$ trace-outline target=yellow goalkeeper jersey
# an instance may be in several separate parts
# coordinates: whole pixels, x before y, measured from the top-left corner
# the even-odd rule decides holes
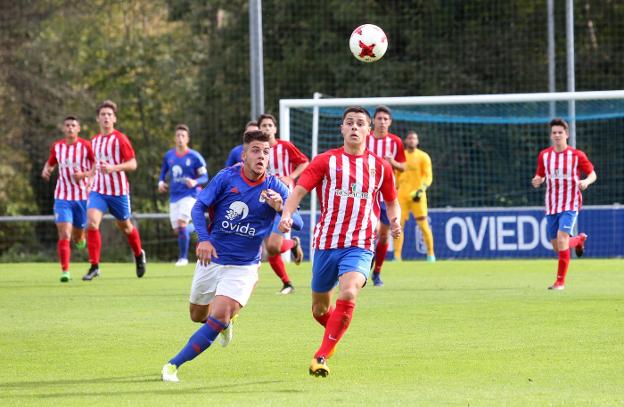
[[[421,188],[425,190],[432,182],[433,178],[431,160],[428,154],[423,151],[416,148],[413,152],[409,152],[406,148],[405,152],[406,160],[406,167],[404,172],[400,173],[397,183],[399,194],[404,195]]]

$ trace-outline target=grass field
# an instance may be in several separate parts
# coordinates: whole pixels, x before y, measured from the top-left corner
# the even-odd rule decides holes
[[[0,264],[0,352],[3,364],[0,373],[0,406],[79,406],[94,405],[121,406],[334,405],[485,406],[624,406],[624,260],[573,260],[565,292],[552,292],[545,289],[554,279],[555,259],[527,261],[456,261],[388,263],[384,270],[385,287],[366,286],[360,295],[353,322],[329,363],[332,373],[328,379],[309,377],[307,366],[322,337],[322,329],[310,315],[309,264],[289,267],[297,290],[290,296],[275,295],[281,282],[263,265],[261,280],[249,304],[237,322],[233,342],[226,349],[217,344],[179,370],[180,384],[160,382],[160,367],[182,347],[197,328],[188,318],[187,302],[193,267],[175,268],[168,264],[150,264],[145,279],[136,279],[133,264],[103,264],[102,277],[90,283],[79,281],[86,264],[73,264],[74,281],[61,285],[57,264]]]

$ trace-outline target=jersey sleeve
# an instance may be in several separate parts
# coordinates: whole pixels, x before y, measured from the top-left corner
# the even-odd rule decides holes
[[[225,164],[225,167],[229,167],[234,165],[240,162],[241,160],[242,146],[238,145],[240,146],[235,146],[230,152]]]
[[[397,146],[397,152],[395,158],[396,161],[400,163],[404,163],[406,162],[406,158],[403,143],[401,139],[397,136],[395,140],[396,140]]]
[[[271,187],[271,188],[280,194],[284,203],[285,203],[288,197],[289,193],[288,187],[281,181],[275,177]]]
[[[588,175],[592,172],[594,171],[594,167],[584,152],[577,150],[578,152],[579,168],[584,174]]]
[[[131,144],[129,140],[126,136],[122,134],[118,134],[118,138],[120,147],[120,153],[122,162],[126,162],[134,158],[135,158],[135,153]]]
[[[423,152],[423,158],[421,162],[422,183],[426,184],[426,187],[429,187],[432,183],[433,179],[432,166],[431,159],[429,155]]]
[[[381,187],[381,192],[383,196],[384,201],[389,202],[394,201],[397,196],[396,190],[392,168],[390,164],[386,161],[382,159],[381,163],[383,167],[383,179]]]
[[[320,184],[326,172],[328,164],[328,157],[326,154],[322,154],[315,157],[307,168],[303,172],[297,181],[297,185],[299,185],[306,189],[309,192]]]
[[[207,183],[209,179],[209,176],[207,170],[207,165],[203,157],[197,152],[195,152],[194,155],[196,159],[195,166],[195,172],[196,180],[199,185],[203,185]]]
[[[95,155],[92,146],[90,142],[85,140],[83,143],[86,149],[87,153],[87,160],[90,164],[89,167],[93,166],[95,162]]]
[[[159,182],[165,182],[167,173],[169,171],[169,167],[168,162],[167,155],[166,153],[163,157],[160,175],[159,178]]]
[[[48,165],[53,166],[54,166],[58,163],[55,151],[56,143],[54,143],[51,147],[49,156],[47,160]]]
[[[546,175],[544,166],[543,159],[544,152],[542,150],[538,156],[537,168],[536,169],[535,175],[543,178]]]
[[[197,197],[197,201],[201,202],[204,207],[208,208],[214,204],[217,197],[221,195],[224,188],[225,183],[227,180],[227,176],[225,170],[220,171],[198,195]]]
[[[305,163],[309,162],[308,158],[293,144],[289,142],[286,145],[289,151],[289,157],[290,161],[293,166],[293,169],[302,164]]]

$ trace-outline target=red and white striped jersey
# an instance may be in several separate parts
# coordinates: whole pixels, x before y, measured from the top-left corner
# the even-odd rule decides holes
[[[372,131],[367,137],[367,148],[372,152],[382,158],[388,155],[392,156],[397,162],[402,163],[406,162],[406,159],[402,140],[396,134],[388,133],[384,138],[376,138]]]
[[[593,165],[588,159],[584,152],[570,147],[559,153],[555,151],[554,146],[543,150],[539,154],[536,175],[540,177],[545,177],[546,189],[545,200],[546,214],[554,214],[566,211],[579,211],[582,205],[582,197],[581,192],[578,188],[579,175],[581,171],[587,175],[594,171]]]
[[[96,171],[92,187],[92,191],[105,195],[113,195],[117,196],[129,194],[129,185],[127,177],[124,171],[113,172],[108,175],[100,171],[100,164],[107,163],[113,165],[121,164],[130,160],[135,157],[135,153],[129,140],[124,134],[116,130],[107,135],[97,134],[91,141],[96,163]]]
[[[94,155],[89,142],[81,138],[77,138],[76,142],[68,145],[65,139],[58,140],[52,145],[47,163],[51,166],[58,165],[59,173],[54,194],[54,199],[67,200],[87,200],[89,184],[86,178],[78,181],[73,177],[76,172],[87,172],[92,169],[94,162]]]
[[[321,209],[321,215],[314,232],[314,249],[327,249],[357,247],[373,251],[374,237],[380,214],[379,193],[383,192],[386,199],[391,201],[397,198],[391,165],[383,159],[367,150],[361,155],[356,156],[346,153],[343,148],[329,150],[315,157],[300,177],[298,183],[308,191],[317,188]]]
[[[293,144],[290,142],[278,139],[276,144],[271,148],[268,170],[269,175],[274,175],[278,177],[289,176],[295,168],[301,164],[309,161],[307,157]]]

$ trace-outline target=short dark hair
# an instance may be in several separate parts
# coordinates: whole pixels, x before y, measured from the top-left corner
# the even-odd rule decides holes
[[[271,114],[265,113],[259,116],[257,120],[257,125],[260,126],[260,123],[261,125],[262,121],[267,120],[269,119],[273,121],[274,125],[277,126],[277,121],[275,117]]]
[[[77,121],[79,123],[80,123],[79,119],[75,116],[71,115],[66,116],[63,120],[63,122],[70,120]]]
[[[106,108],[111,108],[116,115],[117,110],[117,106],[116,103],[111,100],[105,100],[98,106],[96,110],[96,114],[99,115],[101,109]]]
[[[254,141],[267,142],[269,142],[269,136],[258,130],[251,130],[253,131],[248,131],[244,133],[243,140],[243,145],[247,145]]]
[[[378,113],[382,112],[388,114],[392,119],[392,112],[390,108],[384,105],[379,105],[378,107],[377,105],[375,112],[373,116],[373,118],[377,116]]]
[[[361,106],[349,106],[344,110],[342,118],[343,122],[347,114],[352,112],[357,113],[361,113],[365,114],[368,118],[370,123],[371,119],[370,112],[369,114],[368,110]]]
[[[549,124],[550,128],[551,128],[554,126],[562,126],[565,130],[567,132],[569,128],[568,123],[563,119],[558,117],[552,119]]]
[[[182,123],[177,125],[176,126],[174,131],[176,132],[179,130],[181,130],[186,131],[189,136],[190,136],[190,131],[189,127],[185,124]]]
[[[259,127],[258,124],[259,123],[255,120],[250,120],[252,121],[247,122],[245,126],[245,129],[249,128],[251,126]]]

